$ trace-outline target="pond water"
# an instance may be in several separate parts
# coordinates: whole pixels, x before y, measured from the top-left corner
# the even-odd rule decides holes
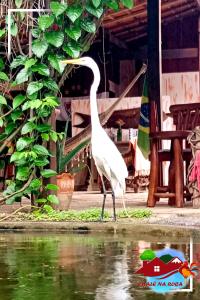
[[[134,237],[134,234],[128,235],[78,234],[53,234],[51,235],[43,234],[0,233],[0,300],[85,300],[129,300],[133,299],[137,300],[144,299],[153,300],[178,299],[182,300],[187,299],[199,299],[200,293],[200,276],[198,275],[194,280],[194,288],[192,293],[182,292],[171,293],[166,295],[154,293],[147,287],[141,287],[139,283],[145,279],[134,273],[140,268],[141,264],[139,257],[144,250],[149,248],[155,250],[163,249],[169,247],[182,251],[187,259],[189,254],[189,243],[188,239],[183,240],[179,239],[149,237],[144,239]],[[194,244],[194,256],[195,262],[200,262],[200,244]]]

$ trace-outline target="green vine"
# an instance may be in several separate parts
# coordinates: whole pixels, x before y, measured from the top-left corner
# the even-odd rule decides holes
[[[27,49],[19,47],[18,55],[14,57],[11,62],[5,63],[7,57],[0,57],[0,154],[10,155],[10,163],[13,163],[15,167],[15,178],[11,181],[0,200],[0,204],[4,202],[11,204],[18,198],[22,196],[27,196],[31,193],[36,198],[40,198],[45,189],[49,192],[57,188],[53,185],[44,186],[44,178],[49,178],[56,175],[56,171],[49,169],[50,157],[56,153],[50,153],[48,146],[49,142],[56,142],[63,137],[62,135],[53,130],[49,121],[52,113],[59,104],[59,90],[71,68],[64,66],[61,61],[69,57],[75,58],[80,56],[83,52],[87,51],[101,22],[103,15],[108,8],[118,10],[120,3],[128,8],[132,8],[133,4],[133,0],[85,0],[79,1],[75,0],[62,2],[54,1],[50,3],[51,12],[38,16],[37,21],[31,31],[32,35],[31,57],[27,55],[22,55],[19,53],[28,53]],[[19,43],[18,30],[19,23],[15,20],[21,20],[14,15],[12,16],[11,33],[12,35]],[[0,28],[0,41],[7,38],[7,27]],[[23,1],[15,1],[16,7],[23,4]],[[57,203],[56,197],[51,197],[51,203]],[[19,90],[20,85],[25,88],[18,92],[12,90]]]

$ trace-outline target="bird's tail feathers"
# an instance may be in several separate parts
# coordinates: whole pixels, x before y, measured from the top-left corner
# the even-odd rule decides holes
[[[125,192],[125,181],[123,184],[118,182],[119,181],[116,181],[112,182],[112,184],[114,192],[116,198],[120,198],[124,196]]]

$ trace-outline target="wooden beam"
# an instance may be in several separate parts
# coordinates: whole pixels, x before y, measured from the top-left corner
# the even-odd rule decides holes
[[[161,93],[161,73],[162,75],[161,67],[162,63],[161,62],[161,0],[148,0],[148,6],[147,4],[148,12],[148,67],[147,71],[148,77],[148,91],[149,101],[155,104],[157,114],[158,128],[161,129],[162,119],[161,114],[162,116]]]
[[[119,39],[113,35],[113,34],[109,32],[109,41],[113,44],[120,48],[122,48],[128,50],[128,46],[127,46],[126,42],[123,42],[125,41]]]
[[[166,17],[168,18],[163,19],[162,24],[165,26],[169,23],[174,21],[177,20],[184,18],[182,17],[187,17],[192,15],[195,16],[199,13],[193,9],[190,11],[188,11],[188,10],[183,13],[180,13],[180,16],[179,14],[172,16]],[[131,37],[124,40],[128,43],[132,41],[136,40],[141,37],[143,37],[147,35],[147,31],[146,33],[144,29],[143,33],[141,30],[141,33],[133,35],[133,34],[130,36]]]
[[[199,49],[197,48],[182,48],[180,49],[168,49],[162,50],[162,60],[167,59],[174,59],[193,58],[199,58],[198,52],[199,54]],[[120,56],[120,60],[127,59],[139,59],[143,61],[145,61],[147,58],[147,47],[142,47],[132,52],[129,49],[129,53],[125,53],[127,54],[125,55]]]
[[[191,58],[197,58],[198,56],[198,48],[184,48],[182,49],[172,49],[164,50],[162,51],[162,55],[163,59],[174,59]]]
[[[141,7],[141,9],[139,10],[133,9],[131,14],[125,13],[119,16],[114,15],[113,14],[114,18],[113,20],[108,20],[104,19],[103,25],[104,27],[109,29],[114,30],[120,26],[123,26],[130,22],[138,22],[139,19],[143,20],[145,19],[147,15],[147,11],[146,9]],[[180,12],[180,14],[183,10],[187,10],[192,7],[196,8],[196,4],[193,1],[189,0],[177,0],[175,1],[170,1],[166,3],[162,4],[162,16],[167,15],[176,15],[176,13]]]

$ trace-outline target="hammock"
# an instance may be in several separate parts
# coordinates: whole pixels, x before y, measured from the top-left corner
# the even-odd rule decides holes
[[[192,150],[192,155],[193,157],[188,168],[187,181],[187,186],[189,191],[192,196],[193,208],[200,208],[200,127],[198,126],[193,129],[191,133],[188,137],[188,142],[191,146]]]
[[[106,124],[107,121],[113,113],[117,106],[123,99],[135,84],[140,77],[141,75],[145,73],[147,68],[146,64],[143,64],[143,65],[139,72],[133,79],[126,88],[117,100],[104,112],[100,114],[100,122],[102,126]],[[82,142],[86,139],[90,138],[91,134],[91,124],[88,125],[88,126],[75,136],[67,140],[65,146],[65,151],[68,152],[72,150],[72,149],[76,147]]]

